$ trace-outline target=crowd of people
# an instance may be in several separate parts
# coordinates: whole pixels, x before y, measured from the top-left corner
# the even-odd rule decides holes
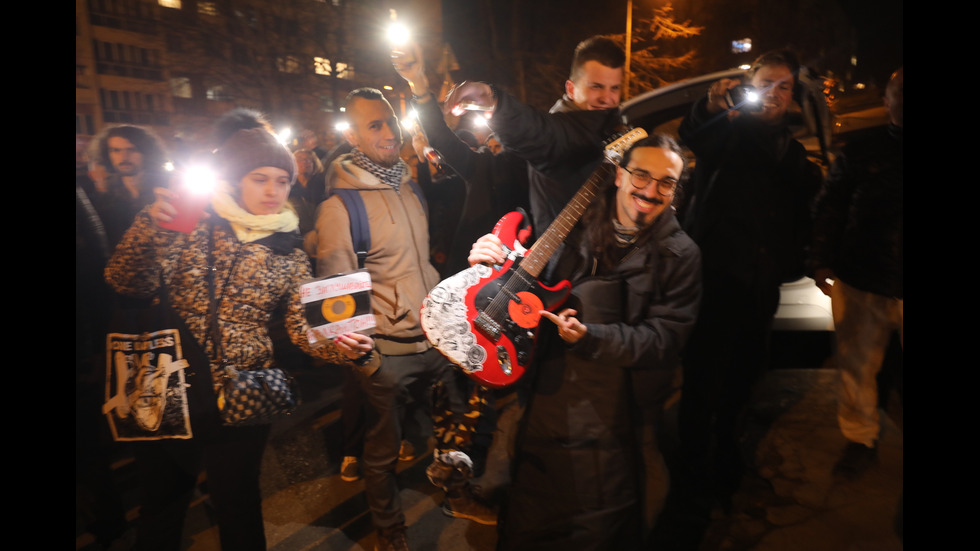
[[[427,475],[445,494],[445,514],[498,527],[500,550],[654,549],[658,520],[670,495],[704,520],[737,489],[743,470],[736,444],[737,420],[764,367],[780,284],[808,274],[833,298],[842,379],[840,426],[850,443],[834,471],[855,478],[873,463],[878,430],[875,378],[891,331],[902,333],[902,69],[892,76],[885,99],[892,120],[887,130],[845,148],[825,178],[789,130],[787,116],[798,96],[799,63],[789,50],[763,54],[742,81],[722,79],[684,117],[677,139],[658,133],[630,144],[619,158],[606,158],[605,145],[623,130],[618,105],[626,55],[615,41],[597,35],[578,45],[563,95],[547,113],[533,109],[490,82],[463,82],[441,103],[430,88],[421,51],[413,44],[391,51],[392,66],[411,88],[418,122],[405,132],[383,93],[359,87],[347,96],[345,143],[328,152],[307,131],[292,149],[279,143],[262,113],[236,108],[216,122],[208,158],[219,182],[203,218],[187,233],[165,229],[177,214],[172,183],[182,173],[164,171],[165,149],[149,129],[127,125],[110,127],[93,140],[87,173],[76,182],[76,481],[87,498],[93,533],[104,543],[117,538],[126,524],[117,498],[100,492],[108,475],[99,399],[104,387],[104,336],[118,297],[166,296],[217,372],[226,360],[246,370],[272,366],[275,348],[296,347],[319,369],[344,369],[344,481],[362,477],[380,551],[410,549],[395,468],[411,451],[409,409],[419,406],[431,415],[435,447]],[[554,310],[530,308],[537,341],[527,373],[515,383],[518,411],[508,458],[509,483],[503,495],[481,495],[470,481],[484,471],[496,425],[493,389],[473,381],[426,337],[419,311],[427,295],[440,281],[465,270],[496,275],[522,246],[489,232],[504,213],[522,211],[533,242],[569,220],[568,207],[593,180],[599,189],[571,220],[537,278],[544,289],[571,282],[569,299]],[[265,549],[258,467],[270,427],[226,426],[202,438],[132,442],[142,490],[137,548],[178,549],[182,523],[197,474],[206,469],[223,549]],[[374,330],[311,344],[298,286],[311,278],[359,270],[371,274]],[[664,406],[683,374],[679,419],[680,461],[669,469],[659,446]],[[492,113],[486,137],[454,131],[446,124],[454,107],[464,103]],[[732,105],[730,90],[749,83],[762,95],[758,110]],[[680,142],[696,157],[692,175]]]

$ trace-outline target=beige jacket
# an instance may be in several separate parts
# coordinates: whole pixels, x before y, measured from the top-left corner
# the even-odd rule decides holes
[[[360,190],[368,216],[372,242],[364,265],[372,277],[372,307],[378,325],[374,335],[379,352],[388,355],[401,355],[422,352],[430,347],[420,327],[420,307],[425,296],[439,281],[438,273],[430,263],[428,223],[423,205],[409,184],[409,176],[406,170],[398,192],[372,175],[353,165],[346,154],[334,161],[332,186]],[[315,247],[316,273],[320,276],[357,270],[357,261],[352,242],[348,211],[339,196],[332,196],[320,205],[316,223],[316,240],[307,242]]]

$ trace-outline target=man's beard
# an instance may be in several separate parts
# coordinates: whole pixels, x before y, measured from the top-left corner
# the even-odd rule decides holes
[[[634,221],[638,230],[642,230],[652,224],[656,220],[656,216],[648,222],[645,220],[646,216],[645,213],[637,212]],[[646,202],[651,203],[659,207],[664,205],[665,201],[659,197],[648,198],[638,193],[634,192],[632,196]]]

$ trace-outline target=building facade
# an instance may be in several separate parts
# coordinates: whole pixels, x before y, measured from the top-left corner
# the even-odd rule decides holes
[[[345,95],[355,87],[370,86],[382,89],[389,85],[393,105],[401,105],[407,91],[392,69],[385,30],[394,17],[409,27],[426,52],[436,56],[443,46],[441,0],[76,0],[76,146],[108,125],[123,123],[151,126],[172,148],[192,147],[203,140],[216,118],[233,107],[249,107],[265,113],[278,130],[309,128],[321,135],[321,144],[343,116],[340,111]]]

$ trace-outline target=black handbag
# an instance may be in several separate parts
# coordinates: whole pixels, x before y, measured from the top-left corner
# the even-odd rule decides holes
[[[116,295],[116,303],[108,328],[106,340],[106,401],[103,407],[114,439],[119,441],[204,438],[212,436],[219,425],[208,358],[181,318],[170,306],[162,280],[157,297],[139,298]]]
[[[218,375],[221,379],[218,396],[218,405],[222,421],[226,425],[244,425],[269,423],[277,417],[292,413],[298,405],[298,400],[293,379],[281,368],[272,368],[245,371],[236,369],[232,366],[223,366],[223,372]]]
[[[215,295],[215,274],[213,252],[214,228],[212,224],[208,252],[208,271],[210,310],[210,326],[218,368],[214,375],[218,411],[223,424],[229,426],[241,426],[271,423],[276,417],[292,413],[299,405],[298,393],[293,378],[282,369],[275,367],[252,370],[239,368],[225,363],[220,331],[217,323],[218,305],[220,301]],[[233,272],[238,260],[237,255],[228,276]]]

